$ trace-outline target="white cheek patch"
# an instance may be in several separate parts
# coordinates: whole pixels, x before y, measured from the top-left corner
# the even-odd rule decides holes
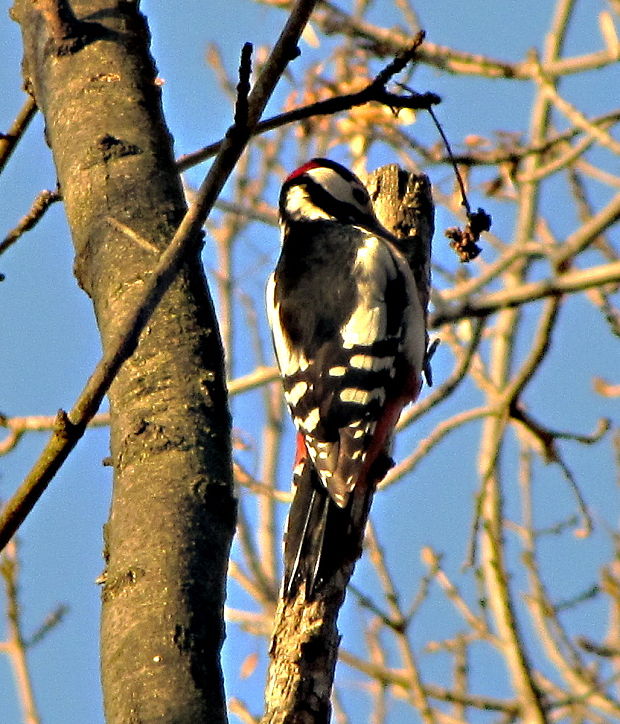
[[[301,217],[310,220],[332,220],[334,217],[326,213],[324,210],[317,206],[311,201],[305,188],[301,186],[293,186],[288,192],[286,199],[286,210],[292,219],[296,219]]]

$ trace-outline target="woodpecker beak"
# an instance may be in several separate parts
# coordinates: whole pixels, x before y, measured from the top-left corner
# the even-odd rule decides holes
[[[385,228],[376,217],[373,219],[367,218],[359,225],[367,231],[373,234],[385,239],[390,242],[398,244],[399,240],[396,236]]]

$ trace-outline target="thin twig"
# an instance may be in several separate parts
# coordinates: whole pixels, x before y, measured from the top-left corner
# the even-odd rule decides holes
[[[450,579],[441,566],[441,558],[438,553],[429,547],[425,547],[422,552],[422,561],[433,572],[433,578],[440,585],[446,596],[452,603],[454,607],[473,632],[475,632],[478,636],[491,642],[496,648],[500,648],[500,643],[488,628],[485,621],[474,613],[455,584]]]
[[[18,575],[19,565],[16,546],[14,542],[7,550],[0,555],[0,574],[4,580],[4,584],[7,603],[6,619],[7,623],[7,640],[3,647],[11,662],[19,692],[19,697],[23,712],[24,724],[40,724],[40,718],[35,701],[31,678],[26,655],[26,645],[22,629],[22,617],[18,599]]]
[[[377,538],[372,522],[370,520],[367,527],[367,540],[371,559],[380,582],[386,603],[390,611],[390,617],[396,624],[394,631],[402,660],[410,683],[409,696],[411,704],[419,714],[424,724],[435,724],[436,720],[435,713],[429,703],[427,695],[422,682],[421,671],[406,633],[406,620],[401,608],[398,595],[385,559],[384,552]]]
[[[590,288],[608,284],[620,284],[620,261],[586,269],[567,272],[539,282],[531,282],[483,295],[458,305],[447,306],[429,317],[429,328],[434,328],[466,318],[487,316],[503,309],[514,308],[547,297],[583,291]]]
[[[431,107],[429,107],[428,112],[443,141],[450,162],[452,166],[458,183],[461,196],[461,202],[465,209],[468,215],[471,213],[471,208],[468,200],[464,182],[460,173],[452,152],[451,146],[447,137],[436,115]]]
[[[425,685],[424,690],[427,696],[441,701],[450,702],[460,701],[465,705],[485,711],[496,711],[510,713],[516,715],[519,710],[518,703],[510,700],[503,700],[470,694],[457,698],[456,694],[447,688],[434,685]],[[355,669],[364,673],[375,680],[399,687],[406,691],[411,685],[409,679],[403,672],[366,661],[360,657],[346,650],[340,649],[340,660]]]
[[[580,129],[594,139],[603,147],[608,149],[617,155],[620,155],[620,142],[616,141],[613,137],[599,126],[594,124],[582,113],[573,105],[560,96],[553,84],[550,82],[545,71],[541,65],[536,65],[536,80],[540,85],[547,97],[557,109],[561,111],[568,119],[572,125]]]
[[[233,697],[228,700],[228,706],[230,713],[237,717],[243,724],[258,724],[259,718],[253,716],[245,704],[240,699]]]
[[[37,105],[32,97],[28,96],[14,121],[6,133],[0,134],[0,173],[1,173],[34,116],[37,110]]]
[[[543,582],[538,565],[533,525],[531,483],[531,455],[527,441],[523,443],[520,455],[521,461],[520,477],[525,525],[521,528],[525,546],[524,561],[530,584],[531,594],[526,600],[537,629],[538,635],[547,655],[569,686],[572,694],[585,700],[591,697],[591,703],[612,716],[618,717],[619,704],[604,695],[606,688],[584,664],[577,648],[565,630]]]
[[[448,434],[464,424],[493,414],[493,409],[482,406],[460,412],[438,424],[430,434],[419,442],[414,452],[402,460],[388,472],[379,485],[379,489],[384,489],[392,484],[414,469],[417,464]]]
[[[238,539],[242,549],[246,565],[252,575],[255,588],[255,593],[253,597],[257,603],[263,606],[275,604],[277,594],[277,584],[273,578],[269,579],[265,572],[260,556],[251,533],[252,527],[246,515],[242,499],[238,505],[238,516],[237,525]]]
[[[25,433],[33,431],[43,431],[48,432],[54,430],[57,420],[57,415],[40,415],[7,417],[0,414],[0,426],[7,429],[8,433],[0,442],[0,455],[6,454],[15,448]],[[94,427],[105,426],[109,424],[109,413],[105,412],[95,415],[89,422],[89,426]]]
[[[59,191],[42,190],[37,196],[27,214],[20,220],[15,228],[10,231],[0,243],[0,255],[3,253],[18,240],[21,235],[30,229],[36,224],[51,205],[61,199]]]
[[[430,42],[426,42],[419,52],[419,61],[444,71],[462,76],[473,75],[489,78],[504,78],[512,80],[529,80],[536,76],[536,68],[531,59],[514,62],[505,61],[480,54],[463,51]],[[383,28],[345,12],[327,0],[322,0],[313,21],[328,35],[339,34],[358,39],[366,48],[371,47],[378,54],[394,53],[408,44],[409,34],[398,28]],[[553,57],[545,63],[545,70],[548,77],[553,78],[594,70],[614,63],[620,60],[620,48],[613,47],[583,55],[578,55],[566,58]]]
[[[398,423],[397,430],[402,430],[413,423],[429,410],[447,397],[452,394],[468,373],[472,359],[479,345],[484,327],[484,318],[473,320],[473,330],[467,348],[461,352],[455,368],[448,378],[438,387],[407,411],[402,414]]]
[[[233,468],[235,481],[249,490],[254,494],[271,498],[278,502],[290,504],[292,497],[292,493],[276,489],[271,485],[258,480],[247,472],[237,461],[233,461]]]
[[[409,62],[415,58],[424,36],[420,32],[408,49],[398,56],[360,91],[331,98],[304,106],[257,123],[253,131],[253,135],[258,135],[298,121],[321,115],[331,115],[372,102],[377,102],[395,109],[407,108],[416,110],[427,109],[441,101],[436,94],[430,92],[421,94],[411,91],[405,96],[389,92],[385,88],[386,83]],[[179,158],[176,165],[182,172],[219,152],[223,139]]]
[[[10,452],[18,443],[24,434],[31,431],[46,432],[55,430],[56,415],[36,415],[8,417],[0,414],[0,428],[5,427],[9,432],[0,442],[0,455]],[[260,366],[246,375],[228,381],[228,395],[232,396],[253,390],[279,379],[279,373],[277,368]],[[270,489],[277,500],[290,502],[290,494],[276,491],[257,481],[243,478],[242,483],[255,491],[260,491],[263,495]],[[108,411],[95,415],[88,423],[89,428],[109,425],[110,417]]]
[[[250,80],[252,69],[251,61],[253,49],[252,43],[245,43],[242,50],[239,71],[239,80],[236,88],[237,94],[237,99],[235,105],[234,123],[238,127],[248,127],[249,111],[248,99],[250,91]]]
[[[505,144],[501,143],[496,147],[489,150],[482,149],[468,152],[453,152],[453,158],[456,163],[462,166],[495,166],[503,164],[518,164],[523,160],[531,156],[543,156],[558,147],[585,133],[584,129],[573,127],[564,131],[553,134],[541,141],[527,144],[516,143],[507,148]],[[410,145],[414,146],[427,162],[438,164],[452,163],[449,155],[441,155],[441,149],[436,146],[429,148],[424,147],[409,137],[405,137]],[[609,128],[620,120],[620,110],[614,111],[590,118],[588,123],[605,129]]]

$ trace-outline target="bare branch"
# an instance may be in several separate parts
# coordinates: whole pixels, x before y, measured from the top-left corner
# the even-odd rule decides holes
[[[467,694],[463,696],[458,696],[447,688],[431,685],[425,685],[425,692],[428,697],[451,703],[458,702],[485,711],[494,711],[503,712],[514,717],[518,715],[519,709],[518,703],[508,700],[501,700],[496,698]],[[377,665],[366,661],[346,650],[342,650],[340,657],[344,663],[366,674],[376,680],[405,689],[411,687],[407,676],[400,671]]]
[[[30,95],[24,103],[18,115],[6,133],[0,134],[0,173],[1,173],[16,147],[17,144],[22,137],[35,114],[37,110],[36,102]]]
[[[22,628],[22,617],[18,597],[18,575],[19,565],[16,545],[14,542],[7,550],[0,554],[0,574],[3,578],[7,605],[7,640],[1,643],[0,647],[8,656],[14,671],[24,718],[24,724],[40,724],[41,720],[36,706],[30,673],[26,656],[26,645]]]
[[[620,281],[620,261],[583,270],[567,272],[552,278],[538,282],[525,283],[517,287],[487,294],[455,306],[442,308],[430,317],[429,328],[437,328],[444,324],[471,317],[484,317],[504,309],[516,307],[542,298],[581,291],[594,287],[609,284],[617,285]]]
[[[479,54],[474,54],[427,42],[419,55],[421,61],[444,71],[461,75],[478,75],[490,78],[502,78],[516,80],[528,80],[534,77],[536,73],[535,63],[529,59],[514,63],[500,60]],[[327,35],[336,33],[355,38],[371,46],[378,55],[390,54],[407,45],[408,37],[406,32],[398,28],[383,28],[347,13],[327,0],[322,0],[315,16],[315,21]],[[554,57],[545,63],[545,70],[549,78],[584,72],[620,61],[620,49],[615,45],[610,48],[585,55],[563,58]]]
[[[258,123],[253,130],[253,135],[261,134],[298,121],[321,115],[331,115],[372,102],[377,102],[394,109],[427,109],[440,102],[439,96],[431,92],[419,94],[411,91],[405,96],[389,92],[385,89],[385,85],[395,73],[399,72],[406,64],[417,57],[424,35],[420,32],[412,44],[397,54],[395,59],[385,68],[363,89],[355,93],[341,95],[287,112]],[[179,158],[177,164],[180,171],[184,171],[217,153],[223,141],[218,141],[197,151]]]
[[[60,195],[58,191],[43,190],[36,197],[28,213],[22,218],[14,229],[10,231],[0,243],[0,255],[4,252],[18,240],[21,235],[36,225],[51,204],[55,203],[61,199]]]

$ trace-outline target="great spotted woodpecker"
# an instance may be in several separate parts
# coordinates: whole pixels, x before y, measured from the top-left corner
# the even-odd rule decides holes
[[[426,313],[416,289],[415,277],[398,247],[400,242],[378,222],[367,190],[355,175],[334,161],[317,157],[287,176],[280,193],[279,212],[282,240],[281,255],[267,285],[267,310],[286,399],[297,430],[297,454],[294,474],[295,496],[291,508],[285,542],[284,594],[290,597],[304,581],[308,599],[343,563],[357,559],[372,493],[391,465],[389,447],[394,427],[404,406],[419,395],[426,350]]]

